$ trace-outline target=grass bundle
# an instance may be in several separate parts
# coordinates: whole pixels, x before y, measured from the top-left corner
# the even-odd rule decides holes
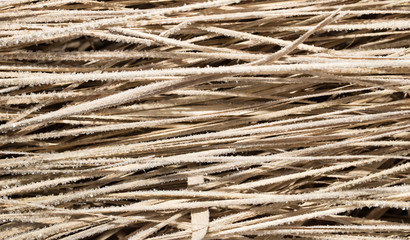
[[[14,240],[31,239],[163,240],[180,239],[407,239],[410,235],[410,76],[410,6],[408,1],[380,0],[309,1],[305,0],[212,0],[178,1],[162,0],[16,0],[0,2],[0,188],[0,239]]]

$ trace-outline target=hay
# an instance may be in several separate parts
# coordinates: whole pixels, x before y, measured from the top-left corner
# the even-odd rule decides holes
[[[309,1],[305,0],[240,1],[236,0],[192,1],[88,0],[0,1],[0,122],[0,173],[0,239],[36,239],[149,239],[153,240],[192,239],[405,239],[410,236],[410,149],[410,89],[409,68],[410,5],[408,1],[384,0]]]

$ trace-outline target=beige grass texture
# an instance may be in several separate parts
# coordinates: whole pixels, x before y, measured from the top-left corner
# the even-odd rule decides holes
[[[0,239],[10,240],[37,239],[60,240],[93,239],[99,240],[256,239],[373,239],[410,239],[410,2],[405,0],[174,0],[2,0],[0,8]]]

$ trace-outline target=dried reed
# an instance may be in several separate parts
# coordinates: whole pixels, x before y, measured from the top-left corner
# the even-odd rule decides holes
[[[0,239],[14,240],[29,239],[141,239],[160,240],[183,239],[407,239],[410,235],[410,80],[408,76],[410,68],[410,1],[384,0],[290,0],[212,0],[178,1],[136,0],[15,0],[0,2],[0,156]]]

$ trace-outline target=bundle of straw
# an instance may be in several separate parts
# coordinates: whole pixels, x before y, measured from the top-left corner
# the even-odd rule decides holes
[[[105,0],[9,0],[0,2],[0,147],[0,219],[0,238],[10,240],[35,239],[133,239],[167,240],[176,239],[407,239],[410,235],[410,97],[410,40],[409,1],[387,0],[212,0]]]

